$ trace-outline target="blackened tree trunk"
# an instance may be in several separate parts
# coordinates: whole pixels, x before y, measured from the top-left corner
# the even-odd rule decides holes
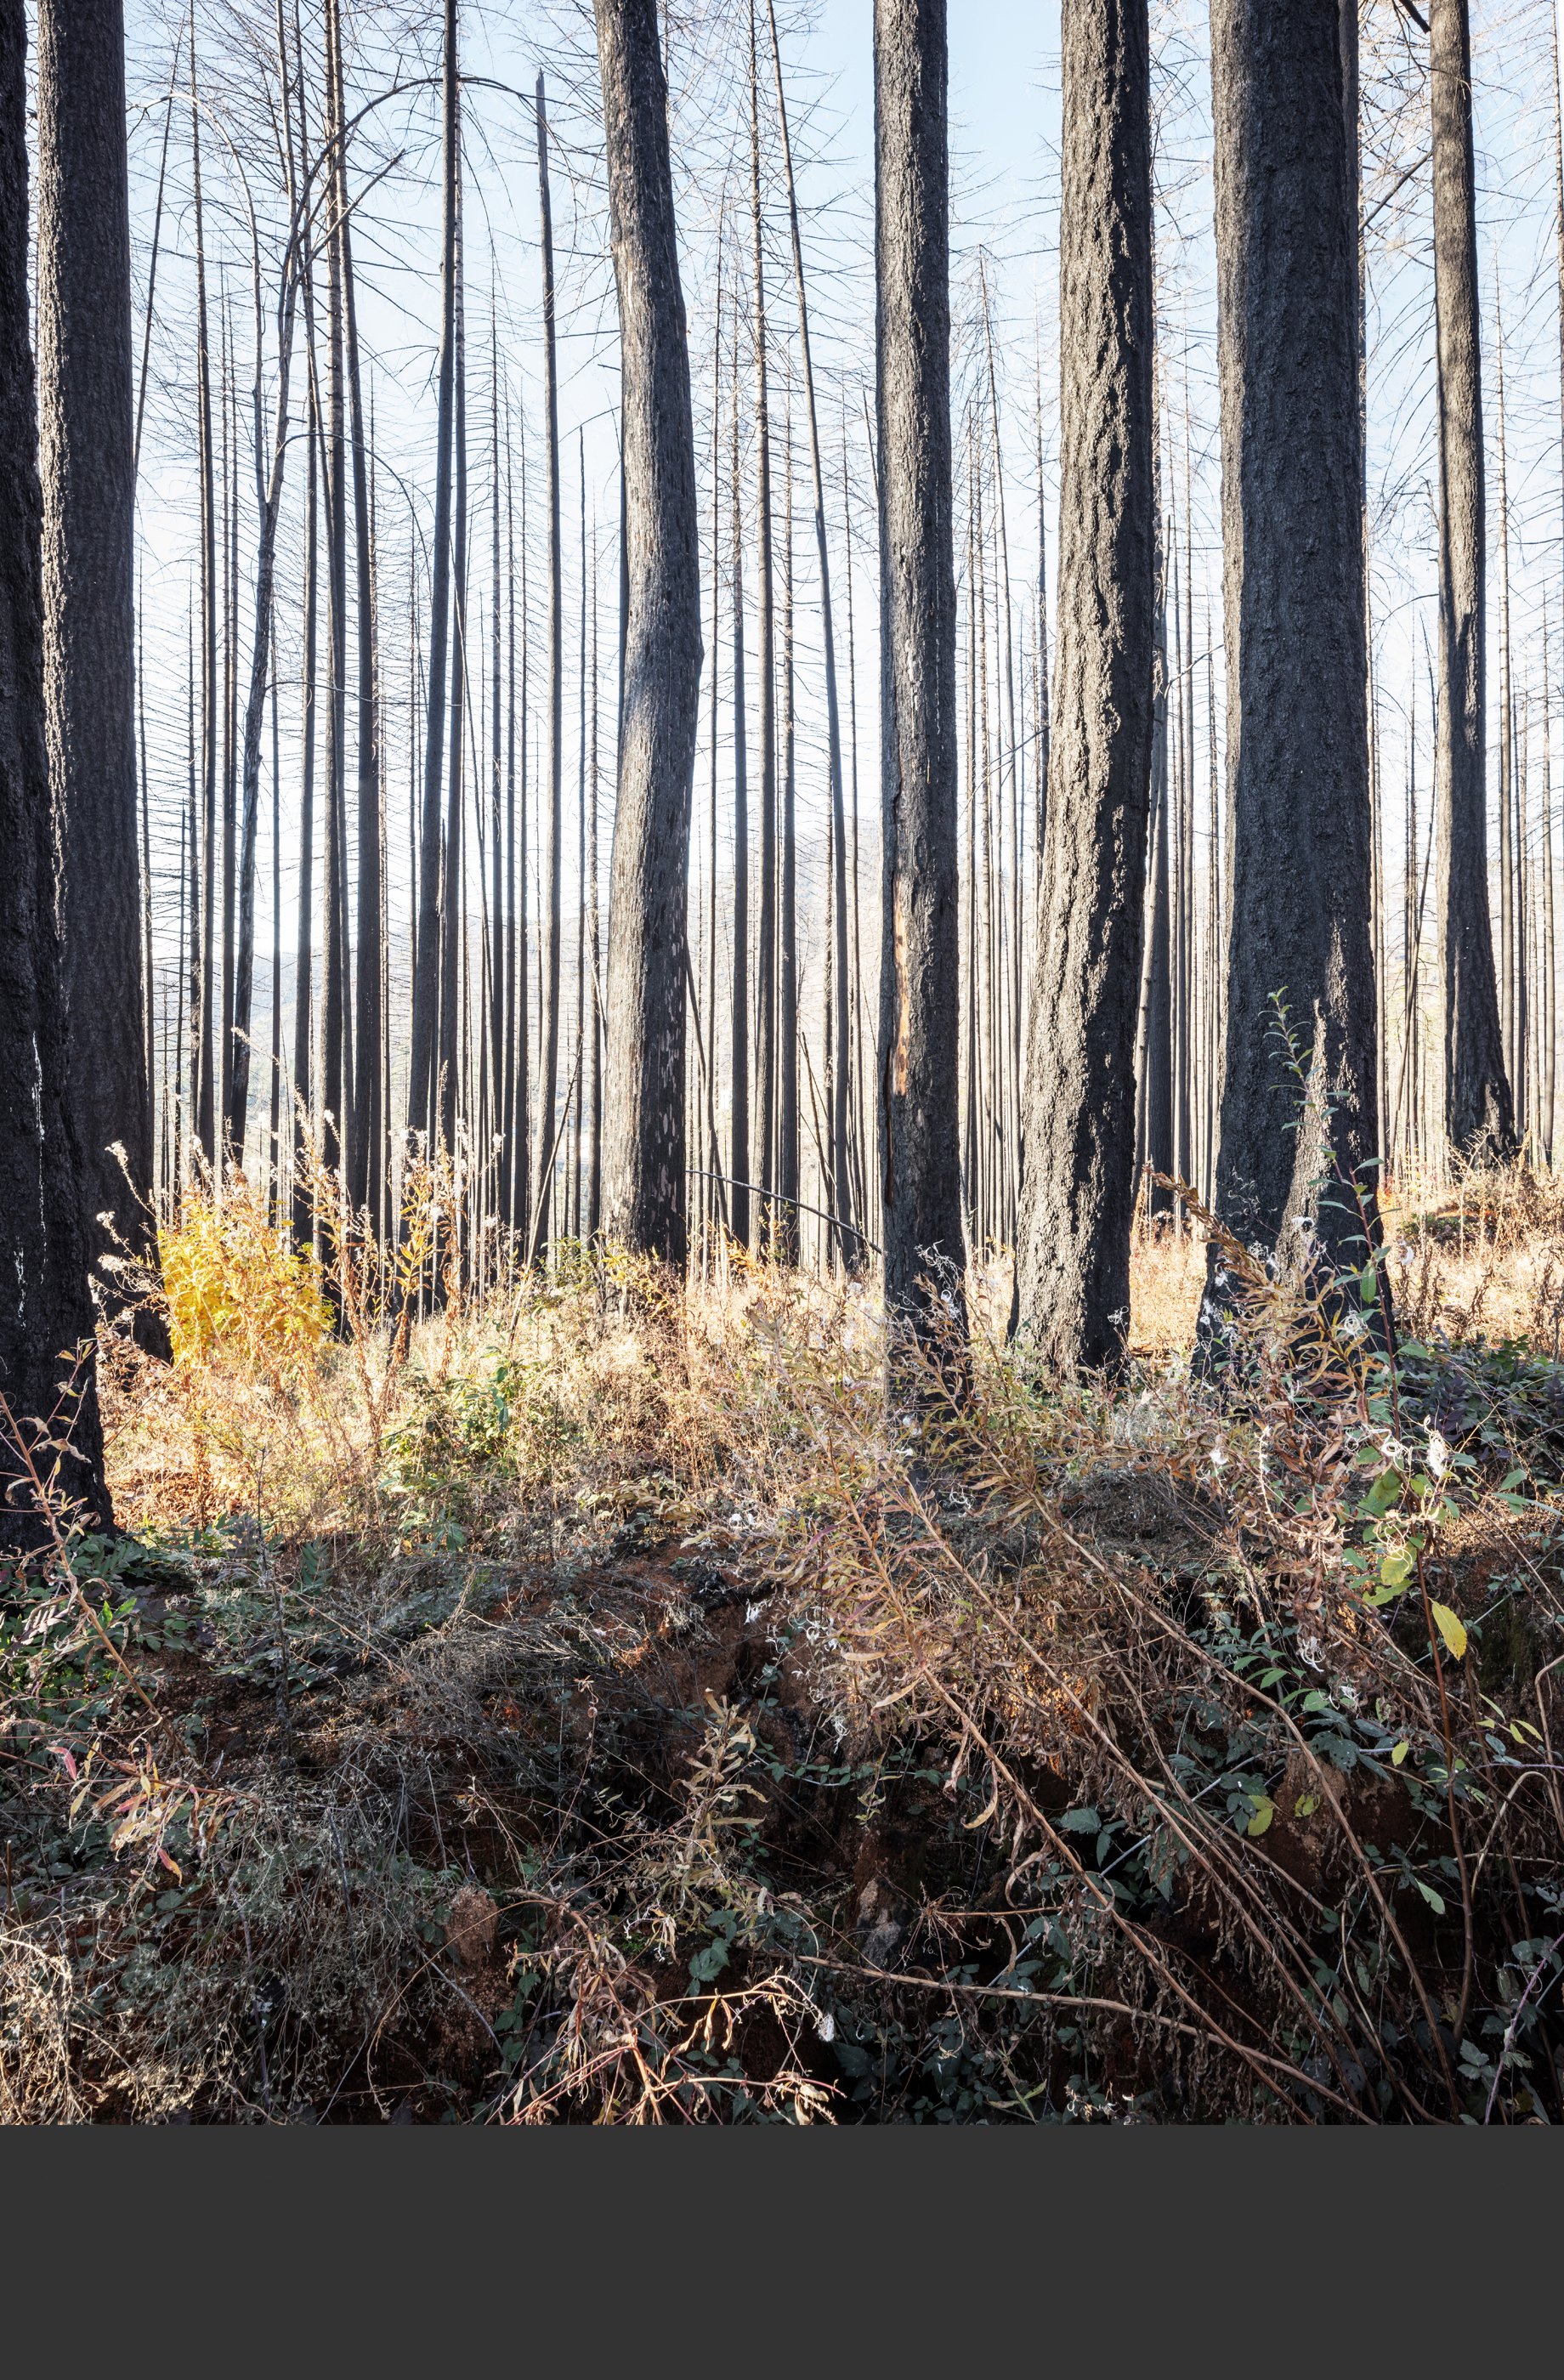
[[[1167,566],[1158,492],[1155,493],[1153,513],[1155,606],[1151,798],[1146,879],[1148,911],[1144,926],[1145,947],[1138,1086],[1143,1121],[1141,1154],[1150,1173],[1167,1178],[1173,1170],[1173,1127],[1170,875],[1167,605]],[[1170,1211],[1172,1194],[1154,1182],[1147,1188],[1147,1206],[1154,1214]],[[1160,426],[1154,432],[1154,481],[1160,479],[1156,466]]]
[[[883,918],[879,1041],[881,1168],[886,1301],[891,1313],[925,1339],[942,1312],[941,1336],[964,1333],[964,1245],[958,1123],[958,916],[955,637],[950,396],[947,52],[944,0],[875,0],[877,370],[880,592]]]
[[[507,962],[511,978],[508,1029],[511,1056],[506,1077],[513,1133],[511,1222],[523,1246],[527,1244],[530,1206],[530,1089],[529,915],[527,722],[528,659],[527,590],[527,508],[525,442],[521,452],[521,653],[518,737],[516,650],[517,586],[511,478],[509,418],[507,414],[507,665],[509,680],[507,711],[507,797],[513,926]],[[520,746],[520,782],[517,785],[517,742]]]
[[[1041,1355],[1063,1371],[1118,1363],[1128,1323],[1130,1230],[1134,1196],[1134,1055],[1140,991],[1155,655],[1150,83],[1146,0],[1076,0],[1062,17],[1063,154],[1061,235],[1061,476],[1055,689],[1046,852],[1026,1084],[1025,1152],[1016,1274],[1016,1322]]]
[[[452,635],[445,832],[443,870],[445,887],[442,942],[438,1049],[440,1135],[446,1148],[456,1150],[458,1114],[467,1111],[459,1095],[464,1050],[466,924],[465,800],[466,756],[467,516],[465,325],[460,163],[458,152],[455,289],[455,456],[451,608]]]
[[[793,453],[791,402],[784,418],[783,459],[782,680],[782,684],[779,826],[777,1189],[778,1209],[772,1235],[774,1250],[782,1262],[795,1266],[799,1258],[800,1148],[798,1079],[798,972],[796,918],[796,758],[793,517]]]
[[[299,856],[295,976],[295,1038],[292,1089],[295,1105],[292,1229],[295,1245],[302,1249],[310,1244],[315,1226],[308,1144],[313,1110],[311,1093],[316,734],[318,656],[319,473],[318,404],[314,366],[312,308],[306,280],[310,355],[309,393],[306,429],[307,460],[301,691]],[[192,834],[194,830],[193,771],[192,767]]]
[[[688,355],[672,189],[666,91],[654,0],[595,0],[622,350],[622,434],[629,576],[617,810],[612,845],[606,1017],[604,1226],[613,1239],[682,1265],[686,1253],[685,1041],[687,847],[702,657],[695,459]]]
[[[1358,218],[1335,0],[1277,9],[1269,0],[1214,0],[1212,18],[1230,797],[1231,966],[1216,1202],[1225,1222],[1277,1253],[1287,1271],[1362,1260],[1361,1228],[1349,1183],[1356,1175],[1372,1208],[1376,1123],[1376,1068],[1355,253]],[[1277,1003],[1284,1004],[1295,1063],[1279,1038]]]
[[[499,431],[499,358],[495,301],[491,292],[491,452],[490,631],[490,836],[491,947],[487,1050],[493,1094],[488,1129],[498,1144],[495,1175],[496,1207],[502,1227],[510,1221],[508,1115],[506,1102],[505,1010],[507,978],[508,917],[505,865],[503,781],[503,607],[501,524],[502,458]]]
[[[62,855],[61,929],[66,973],[70,1093],[81,1160],[87,1255],[92,1264],[120,1248],[152,1261],[152,1117],[146,1043],[141,875],[139,859],[134,648],[134,500],[131,323],[123,14],[119,0],[42,0],[39,12],[38,311],[41,367],[46,691],[49,761]],[[110,1308],[123,1302],[124,1287],[113,1264],[99,1277]]]
[[[587,858],[587,932],[589,958],[589,1016],[588,1103],[589,1128],[586,1236],[596,1241],[601,1226],[602,1178],[602,962],[600,904],[600,783],[597,548],[594,540],[591,601],[590,720]],[[715,1167],[720,1161],[713,1149],[711,1163]]]
[[[443,176],[442,323],[438,374],[435,514],[430,557],[430,616],[418,865],[418,920],[415,948],[407,1118],[408,1135],[424,1134],[432,1150],[438,1130],[436,1064],[443,912],[442,820],[450,601],[450,558],[455,355],[455,295],[460,125],[456,0],[445,0],[443,98]]]
[[[778,1219],[769,1195],[776,1186],[779,1117],[777,1061],[778,924],[777,893],[778,831],[775,689],[775,625],[769,387],[769,337],[766,310],[755,8],[749,0],[749,48],[753,325],[756,373],[758,660],[757,663],[758,730],[760,767],[760,875],[758,924],[756,1154],[750,1175],[766,1196],[758,1217],[760,1246],[770,1252]]]
[[[331,14],[326,22],[326,136],[334,162],[329,181],[327,256],[328,376],[323,483],[326,508],[329,682],[325,721],[326,823],[321,1002],[321,1151],[329,1168],[342,1165],[349,1136],[346,1105],[352,1072],[344,1062],[348,1032],[346,838],[346,462],[342,200],[346,186],[339,173],[343,115],[341,97],[333,70]]]
[[[55,828],[51,807],[45,730],[41,491],[27,270],[29,241],[26,26],[23,0],[0,0],[0,1543],[16,1547],[43,1536],[35,1502],[15,1488],[31,1420],[57,1421],[51,1437],[70,1435],[71,1451],[37,1454],[45,1481],[81,1501],[94,1517],[108,1517],[91,1337],[81,1164],[67,1097],[67,1007],[55,882]],[[59,1410],[77,1348],[85,1351],[74,1412]],[[127,1029],[139,1036],[139,1007],[132,1002]]]
[[[249,1104],[258,832],[262,728],[269,679],[274,694],[274,600],[276,540],[289,435],[289,395],[299,274],[291,237],[279,316],[278,375],[275,417],[269,472],[261,493],[255,592],[255,626],[242,737],[237,942],[233,1006],[232,1053],[226,1125],[228,1146],[242,1153]]]
[[[587,921],[588,614],[588,587],[584,432],[578,432],[579,499],[579,590],[577,764],[577,870],[578,907],[576,939],[576,1051],[574,1068],[576,1086],[571,1196],[573,1212],[570,1234],[578,1241],[584,1237],[583,1208],[586,1156],[587,973]]]
[[[540,891],[540,966],[542,979],[538,1116],[538,1174],[534,1196],[533,1243],[545,1246],[552,1230],[559,1054],[562,909],[563,575],[556,337],[551,190],[544,83],[540,74],[536,90],[541,240],[549,591],[549,701],[543,817],[544,863]]]
[[[736,290],[734,300],[731,441],[733,658],[734,892],[731,1039],[731,1172],[732,1227],[734,1238],[746,1246],[751,1243],[749,944],[749,832],[743,553],[743,492],[740,457],[739,307]]]
[[[236,917],[237,791],[236,761],[237,610],[237,495],[238,440],[236,371],[231,308],[224,289],[223,303],[220,507],[223,562],[221,584],[222,698],[221,825],[223,905],[217,1016],[220,1045],[215,1080],[220,1139],[224,1162],[243,1163],[243,1124],[236,1142],[229,1137],[227,1120],[231,1112],[234,1047],[233,1032]]]
[[[847,1159],[851,1084],[847,955],[845,814],[829,549],[824,510],[823,476],[797,200],[774,0],[767,0],[798,311],[803,383],[810,448],[811,479],[819,589],[827,719],[831,862],[829,965],[833,992],[831,1028],[827,1043],[827,1119],[830,1134],[830,1204],[834,1219],[833,1234],[843,1266],[855,1269],[862,1261],[861,1244],[853,1227],[853,1202]]]
[[[197,363],[198,428],[201,503],[201,816],[200,850],[200,976],[199,1011],[191,1015],[197,1071],[193,1087],[196,1134],[209,1167],[217,1170],[219,1158],[214,1071],[220,1068],[227,1019],[216,1014],[214,959],[218,849],[217,817],[218,728],[216,496],[212,438],[210,322],[207,287],[194,18],[189,32],[193,195],[197,271]]]
[[[339,135],[335,160],[342,271],[351,463],[354,494],[357,662],[356,813],[358,922],[348,1192],[351,1204],[378,1220],[382,1203],[385,1150],[383,1013],[382,994],[382,820],[377,688],[377,622],[373,575],[370,443],[365,407],[352,248],[346,131]],[[347,115],[343,78],[341,7],[333,5],[329,28],[339,124],[346,127]]]
[[[1439,696],[1436,731],[1436,807],[1438,821],[1438,896],[1443,948],[1446,1050],[1446,1128],[1452,1145],[1464,1153],[1509,1156],[1516,1146],[1513,1107],[1501,1036],[1487,883],[1485,752],[1485,486],[1468,0],[1433,0],[1429,9],[1439,468]]]

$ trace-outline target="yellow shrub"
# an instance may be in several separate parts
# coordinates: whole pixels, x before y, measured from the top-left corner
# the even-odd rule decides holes
[[[236,1175],[224,1185],[221,1204],[205,1191],[188,1196],[177,1222],[159,1232],[159,1247],[174,1356],[180,1366],[214,1354],[236,1360],[248,1370],[269,1375],[297,1374],[315,1363],[332,1327],[318,1264],[311,1251],[295,1251],[268,1220],[264,1196]]]

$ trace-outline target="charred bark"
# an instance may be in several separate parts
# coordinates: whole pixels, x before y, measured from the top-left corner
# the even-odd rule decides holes
[[[695,457],[687,343],[673,200],[666,91],[654,0],[595,0],[606,132],[611,223],[622,343],[622,433],[629,577],[617,812],[612,844],[606,1018],[604,1221],[611,1237],[682,1265],[686,1253],[685,1038],[687,847],[702,657]]]
[[[112,1312],[137,1294],[117,1267],[121,1251],[142,1266],[154,1264],[152,1122],[148,1057],[136,750],[132,351],[123,16],[119,0],[42,0],[39,14],[38,311],[41,374],[45,681],[50,771],[61,849],[61,925],[69,1042],[69,1086],[82,1170],[84,1232],[100,1296]],[[167,1354],[164,1325],[144,1311],[136,1327],[143,1344]]]
[[[1295,1272],[1363,1262],[1356,1187],[1373,1213],[1376,1103],[1356,285],[1357,210],[1335,0],[1277,10],[1266,0],[1215,0],[1212,14],[1228,703],[1230,962],[1217,1203],[1224,1221]]]
[[[92,1518],[108,1519],[91,1344],[79,1153],[67,1098],[67,1007],[55,883],[56,835],[50,796],[45,726],[41,485],[27,271],[29,230],[25,10],[21,0],[4,0],[0,7],[0,1544],[16,1548],[48,1536],[25,1474],[34,1461],[46,1486],[79,1501]],[[32,1422],[47,1424],[55,1451],[38,1446]],[[128,1021],[139,1035],[139,1010]]]
[[[1485,751],[1485,486],[1468,0],[1433,0],[1429,11],[1439,465],[1439,686],[1435,751],[1438,898],[1444,975],[1447,1134],[1461,1152],[1507,1157],[1515,1147],[1515,1119],[1501,1034],[1487,883]]]
[[[1155,656],[1150,82],[1146,0],[1080,0],[1063,17],[1063,175],[1061,238],[1061,470],[1055,690],[1045,864],[1026,1085],[1025,1150],[1016,1277],[1016,1322],[1029,1342],[1057,1369],[1101,1368],[1121,1358],[1128,1322],[1130,1228],[1134,1198],[1134,1055],[1140,987]]]
[[[958,1126],[958,916],[955,638],[950,398],[949,214],[946,19],[943,0],[875,0],[877,358],[881,681],[881,782],[883,866],[879,1131],[886,1300],[892,1316],[926,1345],[965,1339],[964,1257]]]

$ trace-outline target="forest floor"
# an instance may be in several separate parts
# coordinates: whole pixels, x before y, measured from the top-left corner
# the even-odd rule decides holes
[[[119,1538],[68,1535],[18,1576],[0,1621],[0,2119],[127,2121],[1564,2121],[1564,1798],[1552,1742],[1564,1657],[1564,1190],[1518,1171],[1390,1202],[1384,1263],[1308,1305],[1231,1246],[1231,1357],[1219,1391],[1191,1374],[1205,1237],[1137,1234],[1129,1371],[1115,1388],[1050,1388],[1001,1347],[1006,1264],[973,1269],[977,1351],[960,1412],[887,1413],[882,1317],[869,1290],[746,1264],[686,1290],[614,1257],[566,1250],[559,1278],[447,1311],[397,1342],[337,1269],[337,1320],[239,1184],[164,1241],[175,1363],[106,1350],[103,1401]],[[1386,1276],[1395,1284],[1397,1355],[1376,1328]]]

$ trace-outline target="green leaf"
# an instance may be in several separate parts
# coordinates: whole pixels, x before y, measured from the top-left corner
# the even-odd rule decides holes
[[[1432,1601],[1430,1609],[1440,1635],[1452,1658],[1459,1661],[1464,1658],[1468,1645],[1467,1631],[1458,1616],[1447,1606],[1437,1601]]]
[[[1376,1266],[1371,1263],[1364,1271],[1360,1279],[1360,1296],[1364,1307],[1374,1305],[1377,1295],[1377,1281]]]
[[[1312,1793],[1303,1793],[1297,1797],[1294,1806],[1294,1816],[1301,1818],[1305,1818],[1313,1815],[1319,1805],[1319,1796]]]
[[[1393,1594],[1398,1594],[1405,1589],[1412,1574],[1413,1567],[1413,1556],[1405,1549],[1386,1551],[1380,1560],[1380,1576],[1382,1585]]]
[[[1525,1480],[1528,1475],[1523,1467],[1519,1467],[1510,1471],[1501,1484],[1500,1494],[1513,1493]]]
[[[1403,1764],[1409,1754],[1410,1744],[1408,1740],[1402,1739],[1393,1748],[1390,1755],[1392,1765],[1398,1767]]]
[[[1398,1502],[1401,1490],[1400,1474],[1392,1467],[1380,1472],[1372,1483],[1364,1501],[1364,1510],[1376,1516],[1382,1516]]]
[[[1262,1836],[1271,1826],[1275,1814],[1275,1803],[1269,1796],[1263,1794],[1253,1795],[1255,1810],[1246,1828],[1247,1835],[1252,1838]]]
[[[1101,1823],[1098,1814],[1094,1807],[1069,1812],[1059,1820],[1061,1830],[1074,1832],[1098,1831]]]
[[[692,1985],[697,1985],[713,1982],[729,1963],[729,1943],[719,1935],[692,1959],[689,1964],[689,1974]]]
[[[1441,1895],[1420,1878],[1413,1878],[1418,1889],[1425,1900],[1437,1915],[1443,1915],[1446,1911],[1446,1904]]]

